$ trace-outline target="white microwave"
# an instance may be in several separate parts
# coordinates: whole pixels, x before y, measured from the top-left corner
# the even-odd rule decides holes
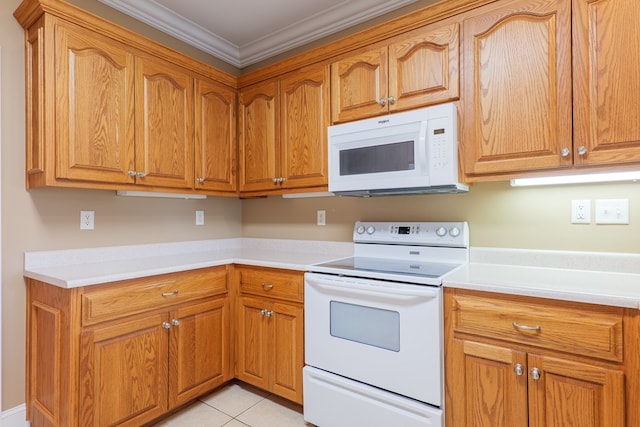
[[[439,105],[336,125],[328,127],[328,141],[329,191],[337,195],[366,196],[404,194],[447,193],[466,192],[469,188],[458,181],[457,110],[454,103]]]

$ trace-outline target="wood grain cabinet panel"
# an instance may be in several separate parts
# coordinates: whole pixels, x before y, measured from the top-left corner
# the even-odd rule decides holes
[[[293,276],[297,275],[298,279],[293,281],[302,284],[303,272],[289,272],[277,269],[240,266],[235,269],[235,277],[238,293],[236,308],[236,356],[235,375],[239,379],[295,402],[302,403],[302,369],[304,365],[304,311],[302,302],[294,294],[280,292],[270,293],[271,288],[264,290],[254,285],[260,273],[264,274],[263,283],[272,284],[275,290],[291,285]],[[281,277],[282,284],[279,283],[278,276]]]
[[[634,332],[638,326],[636,310],[631,311],[620,308],[456,289],[445,289],[445,364],[446,420],[447,426],[530,426],[540,427],[576,425],[594,427],[634,425],[631,418],[637,417],[635,406],[630,400],[638,386],[635,373],[637,337]],[[592,344],[599,348],[598,339],[591,341],[590,333],[595,326],[594,335],[605,334],[597,325],[609,328],[613,319],[616,326],[614,356],[595,349],[591,355],[588,349]],[[553,339],[540,338],[548,328],[553,336],[562,325],[565,329],[561,334],[571,346],[561,346]],[[536,322],[536,315],[541,324],[521,325],[513,324],[523,317]],[[500,322],[512,325],[510,332],[495,325]],[[622,333],[626,329],[624,347]],[[472,317],[477,324],[471,327]],[[563,311],[566,307],[566,319]]]
[[[91,426],[141,426],[209,391],[234,377],[231,359],[231,313],[226,282],[227,266],[194,270],[191,282],[188,271],[109,284],[67,289],[30,279],[27,280],[28,305],[27,328],[27,416],[33,427],[49,426],[64,427]],[[162,292],[170,279],[174,280],[169,288],[180,292]]]
[[[640,29],[640,2],[633,0],[573,0],[573,19],[574,154],[575,164],[581,166],[638,163],[640,159],[640,127],[637,122],[640,115]]]
[[[502,0],[475,10],[463,22],[464,82],[464,127],[462,140],[464,169],[468,180],[502,179],[567,168],[593,170],[640,163],[640,131],[636,125],[640,109],[640,43],[640,4],[633,0],[548,0],[522,1]]]
[[[240,186],[240,192],[275,188],[274,179],[279,176],[280,166],[279,101],[279,87],[278,82],[273,81],[240,90],[239,114]]]
[[[57,108],[57,159],[56,178],[98,182],[109,182],[132,183],[134,179],[127,172],[134,169],[134,130],[133,125],[134,103],[134,57],[126,46],[68,23],[60,22],[55,25]]]
[[[562,148],[570,148],[572,133],[571,88],[571,0],[537,0],[533,1],[502,1],[480,10],[463,21],[463,45],[465,76],[463,106],[464,111],[463,154],[465,173],[469,176],[572,166],[571,156],[562,157]]]
[[[24,0],[14,14],[26,30],[27,188],[54,186],[85,188],[194,192],[225,195],[236,195],[236,79],[167,48],[90,14],[68,3],[36,0]]]
[[[328,182],[327,151],[326,129],[329,124],[329,74],[327,66],[321,65],[302,69],[285,75],[278,79],[240,89],[239,113],[240,189],[241,194],[255,195],[285,192],[292,189],[325,190]]]
[[[363,50],[339,59],[331,64],[331,110],[333,123],[350,121],[428,105],[458,99],[459,95],[459,24],[455,22],[444,25],[439,23],[416,30],[395,38],[385,44]]]
[[[198,189],[234,192],[237,190],[237,157],[236,124],[237,110],[236,91],[213,81],[202,78],[196,78],[195,84],[195,188]]]
[[[136,183],[143,185],[165,187],[192,188],[194,181],[193,163],[194,159],[193,130],[193,111],[194,105],[193,78],[183,70],[157,59],[137,57],[136,62],[136,132],[137,136],[136,155]]]

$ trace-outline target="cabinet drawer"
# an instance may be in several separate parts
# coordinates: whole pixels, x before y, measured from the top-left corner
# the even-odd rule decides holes
[[[82,321],[84,326],[129,315],[140,313],[148,310],[160,308],[225,292],[227,288],[227,270],[226,266],[200,269],[123,281],[88,288],[82,295]]]
[[[303,300],[303,292],[304,276],[302,272],[265,268],[258,268],[242,267],[238,268],[239,286],[239,292],[245,293],[302,302]]]
[[[623,361],[623,312],[621,308],[515,296],[466,291],[456,291],[454,295],[453,310],[451,320],[455,331],[566,352],[615,361]]]

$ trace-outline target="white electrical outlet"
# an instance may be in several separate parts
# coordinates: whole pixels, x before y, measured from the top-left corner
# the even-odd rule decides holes
[[[93,230],[94,228],[94,218],[95,212],[93,211],[81,211],[80,214],[80,229],[83,230]]]
[[[629,199],[601,199],[595,201],[595,220],[596,224],[629,224]]]
[[[325,226],[326,224],[326,211],[324,210],[317,210],[317,225],[320,226]]]
[[[587,224],[591,223],[591,200],[572,200],[571,219],[571,223],[583,224]]]
[[[195,220],[195,224],[198,225],[204,225],[205,220],[204,211],[205,210],[199,210],[195,211],[196,216]]]

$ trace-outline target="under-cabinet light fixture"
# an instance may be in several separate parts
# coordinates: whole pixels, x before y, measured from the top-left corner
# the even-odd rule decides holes
[[[616,182],[623,181],[640,181],[640,171],[621,171],[623,172],[599,173],[556,176],[538,177],[511,179],[511,186],[515,187],[520,186],[533,186],[556,185],[591,183]]]
[[[282,198],[294,199],[301,198],[309,198],[326,197],[330,197],[334,196],[334,193],[328,192],[311,192],[307,193],[292,193],[282,194]]]
[[[116,194],[119,196],[142,197],[162,198],[185,199],[206,199],[206,195],[200,194],[191,194],[171,193],[151,192],[137,191],[121,190],[117,190]]]

